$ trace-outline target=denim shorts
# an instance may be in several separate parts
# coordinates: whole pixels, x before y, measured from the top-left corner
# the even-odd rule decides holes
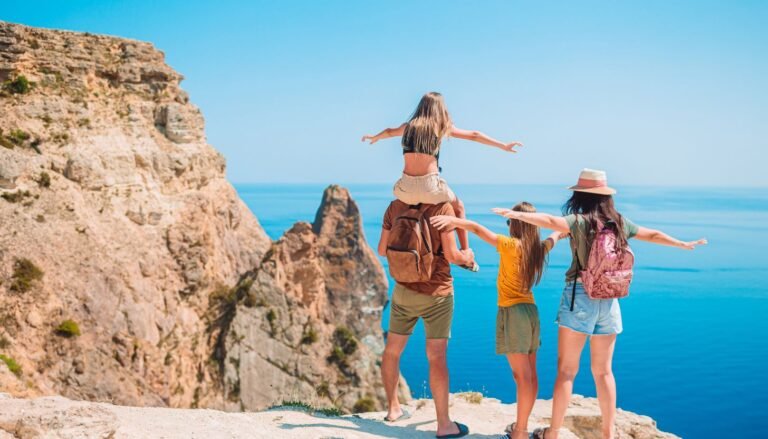
[[[573,291],[573,283],[569,282],[565,286],[561,300],[556,323],[572,330],[590,335],[608,335],[621,333],[623,328],[620,308],[618,299],[591,299],[586,293],[581,282],[576,283],[575,303],[571,312],[571,303]]]

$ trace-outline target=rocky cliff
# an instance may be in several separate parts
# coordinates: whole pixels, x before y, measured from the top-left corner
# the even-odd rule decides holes
[[[376,376],[376,356],[383,340],[379,320],[386,297],[386,280],[380,265],[364,241],[358,210],[345,189],[329,187],[313,224],[298,223],[279,240],[272,243],[225,178],[225,159],[205,141],[203,117],[179,86],[182,77],[165,64],[163,54],[147,43],[97,35],[39,29],[0,22],[0,361],[0,390],[21,396],[49,394],[129,405],[261,409],[290,396],[350,410],[380,407],[383,395]]]

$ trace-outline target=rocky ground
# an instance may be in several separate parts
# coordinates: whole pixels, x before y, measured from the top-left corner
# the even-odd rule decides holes
[[[5,437],[23,439],[40,438],[156,438],[207,438],[432,438],[435,430],[434,408],[431,400],[413,400],[408,408],[413,415],[410,419],[393,423],[383,423],[383,412],[337,417],[320,414],[297,408],[281,407],[257,413],[228,413],[212,410],[202,410],[122,407],[101,403],[76,402],[60,397],[39,398],[32,400],[19,400],[6,397],[0,399],[0,439]],[[453,418],[469,426],[472,438],[497,438],[507,424],[515,419],[515,404],[502,404],[497,400],[484,398],[472,393],[451,395],[451,411]],[[565,439],[576,438],[599,438],[599,409],[596,399],[575,396],[560,437]],[[678,436],[659,431],[651,418],[620,410],[617,423],[621,438],[644,439],[672,439]],[[550,411],[550,401],[538,400],[530,424],[530,429],[545,425]]]

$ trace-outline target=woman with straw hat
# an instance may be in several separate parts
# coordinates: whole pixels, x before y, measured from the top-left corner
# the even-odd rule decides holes
[[[680,241],[660,231],[638,226],[615,210],[613,196],[617,191],[608,186],[606,172],[584,168],[580,174],[577,184],[568,188],[573,194],[563,207],[564,216],[555,216],[542,213],[529,213],[500,208],[493,209],[494,213],[541,227],[570,234],[572,262],[566,274],[566,284],[558,313],[558,367],[553,397],[551,427],[534,430],[534,438],[557,439],[572,394],[573,382],[577,373],[582,350],[587,339],[590,338],[591,367],[602,416],[602,437],[609,439],[615,438],[616,386],[612,370],[612,359],[617,336],[622,330],[621,312],[617,298],[627,294],[632,275],[631,268],[633,257],[627,243],[628,239],[635,238],[643,241],[690,250],[707,243],[705,239],[693,241]],[[604,254],[620,260],[625,264],[623,272],[596,272],[594,261]],[[602,294],[607,283],[614,282],[616,277],[623,283],[624,294]],[[620,273],[606,281],[606,273]],[[604,278],[595,280],[595,276]]]

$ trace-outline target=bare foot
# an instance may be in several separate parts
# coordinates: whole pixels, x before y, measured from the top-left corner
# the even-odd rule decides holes
[[[392,422],[396,420],[402,416],[404,412],[403,412],[402,408],[398,406],[397,408],[390,408],[385,417],[384,420],[388,422]]]

